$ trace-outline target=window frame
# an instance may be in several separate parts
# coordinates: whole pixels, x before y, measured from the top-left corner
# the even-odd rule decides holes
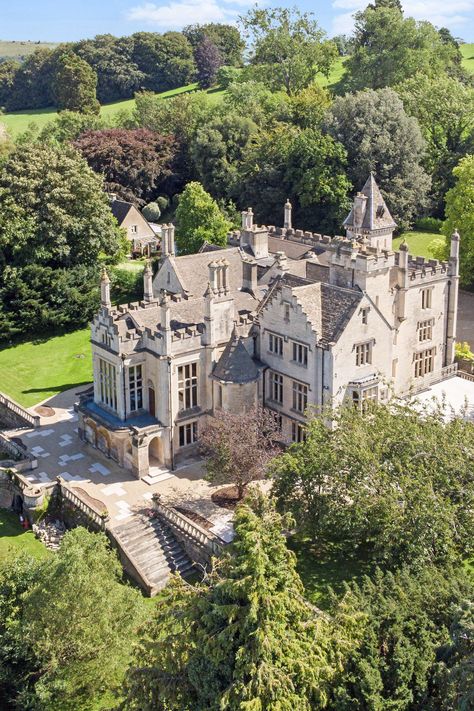
[[[192,421],[178,426],[178,445],[179,449],[191,446],[197,443],[198,439],[198,423],[197,419]]]
[[[269,375],[269,387],[270,391],[269,395],[269,399],[276,404],[283,405],[284,399],[284,382],[283,375],[275,371],[270,370]],[[280,397],[275,397],[276,394]]]
[[[273,333],[269,333],[268,346],[268,350],[271,354],[281,358],[283,357],[283,346],[284,340],[282,336]]]
[[[309,387],[308,385],[295,380],[292,380],[292,409],[296,412],[304,414],[308,406],[308,401]]]
[[[118,411],[117,377],[117,367],[109,361],[99,357],[99,390],[100,402],[116,412]]]
[[[436,354],[436,347],[430,347],[430,348],[414,353],[413,359],[414,367],[414,377],[417,378],[423,377],[434,372],[434,361]]]
[[[143,409],[143,371],[142,364],[137,364],[128,366],[128,376],[127,380],[128,384],[129,406],[129,411],[134,412]]]
[[[307,368],[308,366],[308,360],[309,346],[305,344],[292,340],[292,362],[299,366]]]
[[[198,407],[199,398],[198,387],[198,364],[195,360],[194,362],[184,364],[178,366],[178,412],[180,413]]]
[[[373,341],[366,341],[362,343],[355,344],[356,358],[356,367],[360,367],[372,364],[372,357]]]

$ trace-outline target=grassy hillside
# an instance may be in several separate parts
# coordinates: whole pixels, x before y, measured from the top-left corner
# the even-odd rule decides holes
[[[43,109],[14,112],[0,116],[0,122],[7,126],[8,131],[14,137],[26,130],[32,122],[40,129],[57,116],[56,110],[52,107]],[[135,105],[134,99],[129,99],[116,102],[102,106],[100,115],[106,119],[111,120],[119,112],[125,110],[132,111]],[[157,95],[164,99],[172,97],[179,94],[192,92],[197,90],[198,86],[195,83],[165,92]],[[209,102],[216,103],[222,100],[224,91],[220,89],[211,89],[206,92],[208,97]]]
[[[0,58],[16,59],[20,60],[29,55],[39,48],[47,48],[52,49],[56,47],[57,43],[38,42],[30,41],[6,41],[0,40]]]
[[[474,43],[469,44],[464,44],[461,46],[461,50],[463,57],[463,65],[470,73],[474,74]]]

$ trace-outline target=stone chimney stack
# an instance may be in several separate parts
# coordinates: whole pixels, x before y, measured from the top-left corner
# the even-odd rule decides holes
[[[110,203],[112,203],[116,201],[117,197],[116,193],[109,193],[109,199]]]
[[[287,200],[284,207],[284,229],[291,229],[292,227],[292,206],[288,198]]]
[[[242,214],[242,229],[245,230],[251,230],[253,227],[253,212],[251,207],[249,207],[247,211],[244,211],[240,214]]]
[[[209,287],[214,294],[218,294],[218,273],[219,265],[215,260],[208,264],[209,270]]]
[[[281,272],[285,272],[289,270],[287,255],[282,251],[278,251],[275,256],[278,267],[278,268]]]
[[[100,285],[101,291],[101,307],[107,309],[111,308],[110,287],[110,280],[108,276],[107,272],[105,268],[103,268],[102,272]]]
[[[258,269],[257,263],[252,261],[243,261],[242,264],[243,268],[242,289],[253,294],[256,294],[257,287],[258,283],[258,279],[257,275]]]
[[[151,262],[147,261],[144,271],[144,276],[143,274],[144,282],[144,301],[149,302],[153,301],[153,274],[150,263]]]
[[[220,269],[221,273],[220,290],[224,295],[228,295],[230,293],[229,276],[229,264],[228,260],[224,258],[220,261],[221,266]]]
[[[175,227],[171,222],[170,224],[163,224],[162,229],[161,244],[162,256],[175,256]]]

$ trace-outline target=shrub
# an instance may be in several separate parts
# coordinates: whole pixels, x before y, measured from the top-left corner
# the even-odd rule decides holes
[[[472,361],[474,361],[474,354],[471,350],[469,343],[465,342],[460,343],[456,343],[455,348],[455,353],[457,358]]]
[[[156,201],[155,201],[161,211],[162,212],[163,212],[169,207],[170,201],[168,197],[163,195],[162,195],[158,197],[157,196]]]
[[[156,201],[148,203],[142,210],[142,213],[146,220],[152,222],[156,222],[160,219],[161,213],[161,209]]]
[[[417,220],[415,224],[415,228],[421,231],[425,231],[429,232],[440,233],[442,224],[442,220],[434,217],[425,217]]]

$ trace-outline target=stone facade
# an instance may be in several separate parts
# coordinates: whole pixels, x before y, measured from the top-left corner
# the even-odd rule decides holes
[[[79,404],[80,436],[140,476],[159,476],[160,467],[172,467],[195,452],[200,432],[208,417],[224,410],[237,412],[260,403],[280,414],[284,440],[297,441],[303,437],[307,410],[340,404],[345,398],[360,408],[368,398],[385,401],[393,394],[402,395],[421,390],[453,373],[458,287],[459,235],[453,234],[448,263],[412,257],[403,243],[397,253],[391,249],[395,224],[371,175],[344,223],[346,237],[329,237],[293,229],[290,203],[285,204],[283,228],[255,226],[251,208],[242,214],[242,230],[230,234],[227,249],[206,244],[198,255],[175,256],[173,226],[164,226],[161,263],[155,277],[148,266],[144,273],[144,301],[112,309],[107,275],[102,275],[102,306],[91,327],[94,368],[94,397]]]

